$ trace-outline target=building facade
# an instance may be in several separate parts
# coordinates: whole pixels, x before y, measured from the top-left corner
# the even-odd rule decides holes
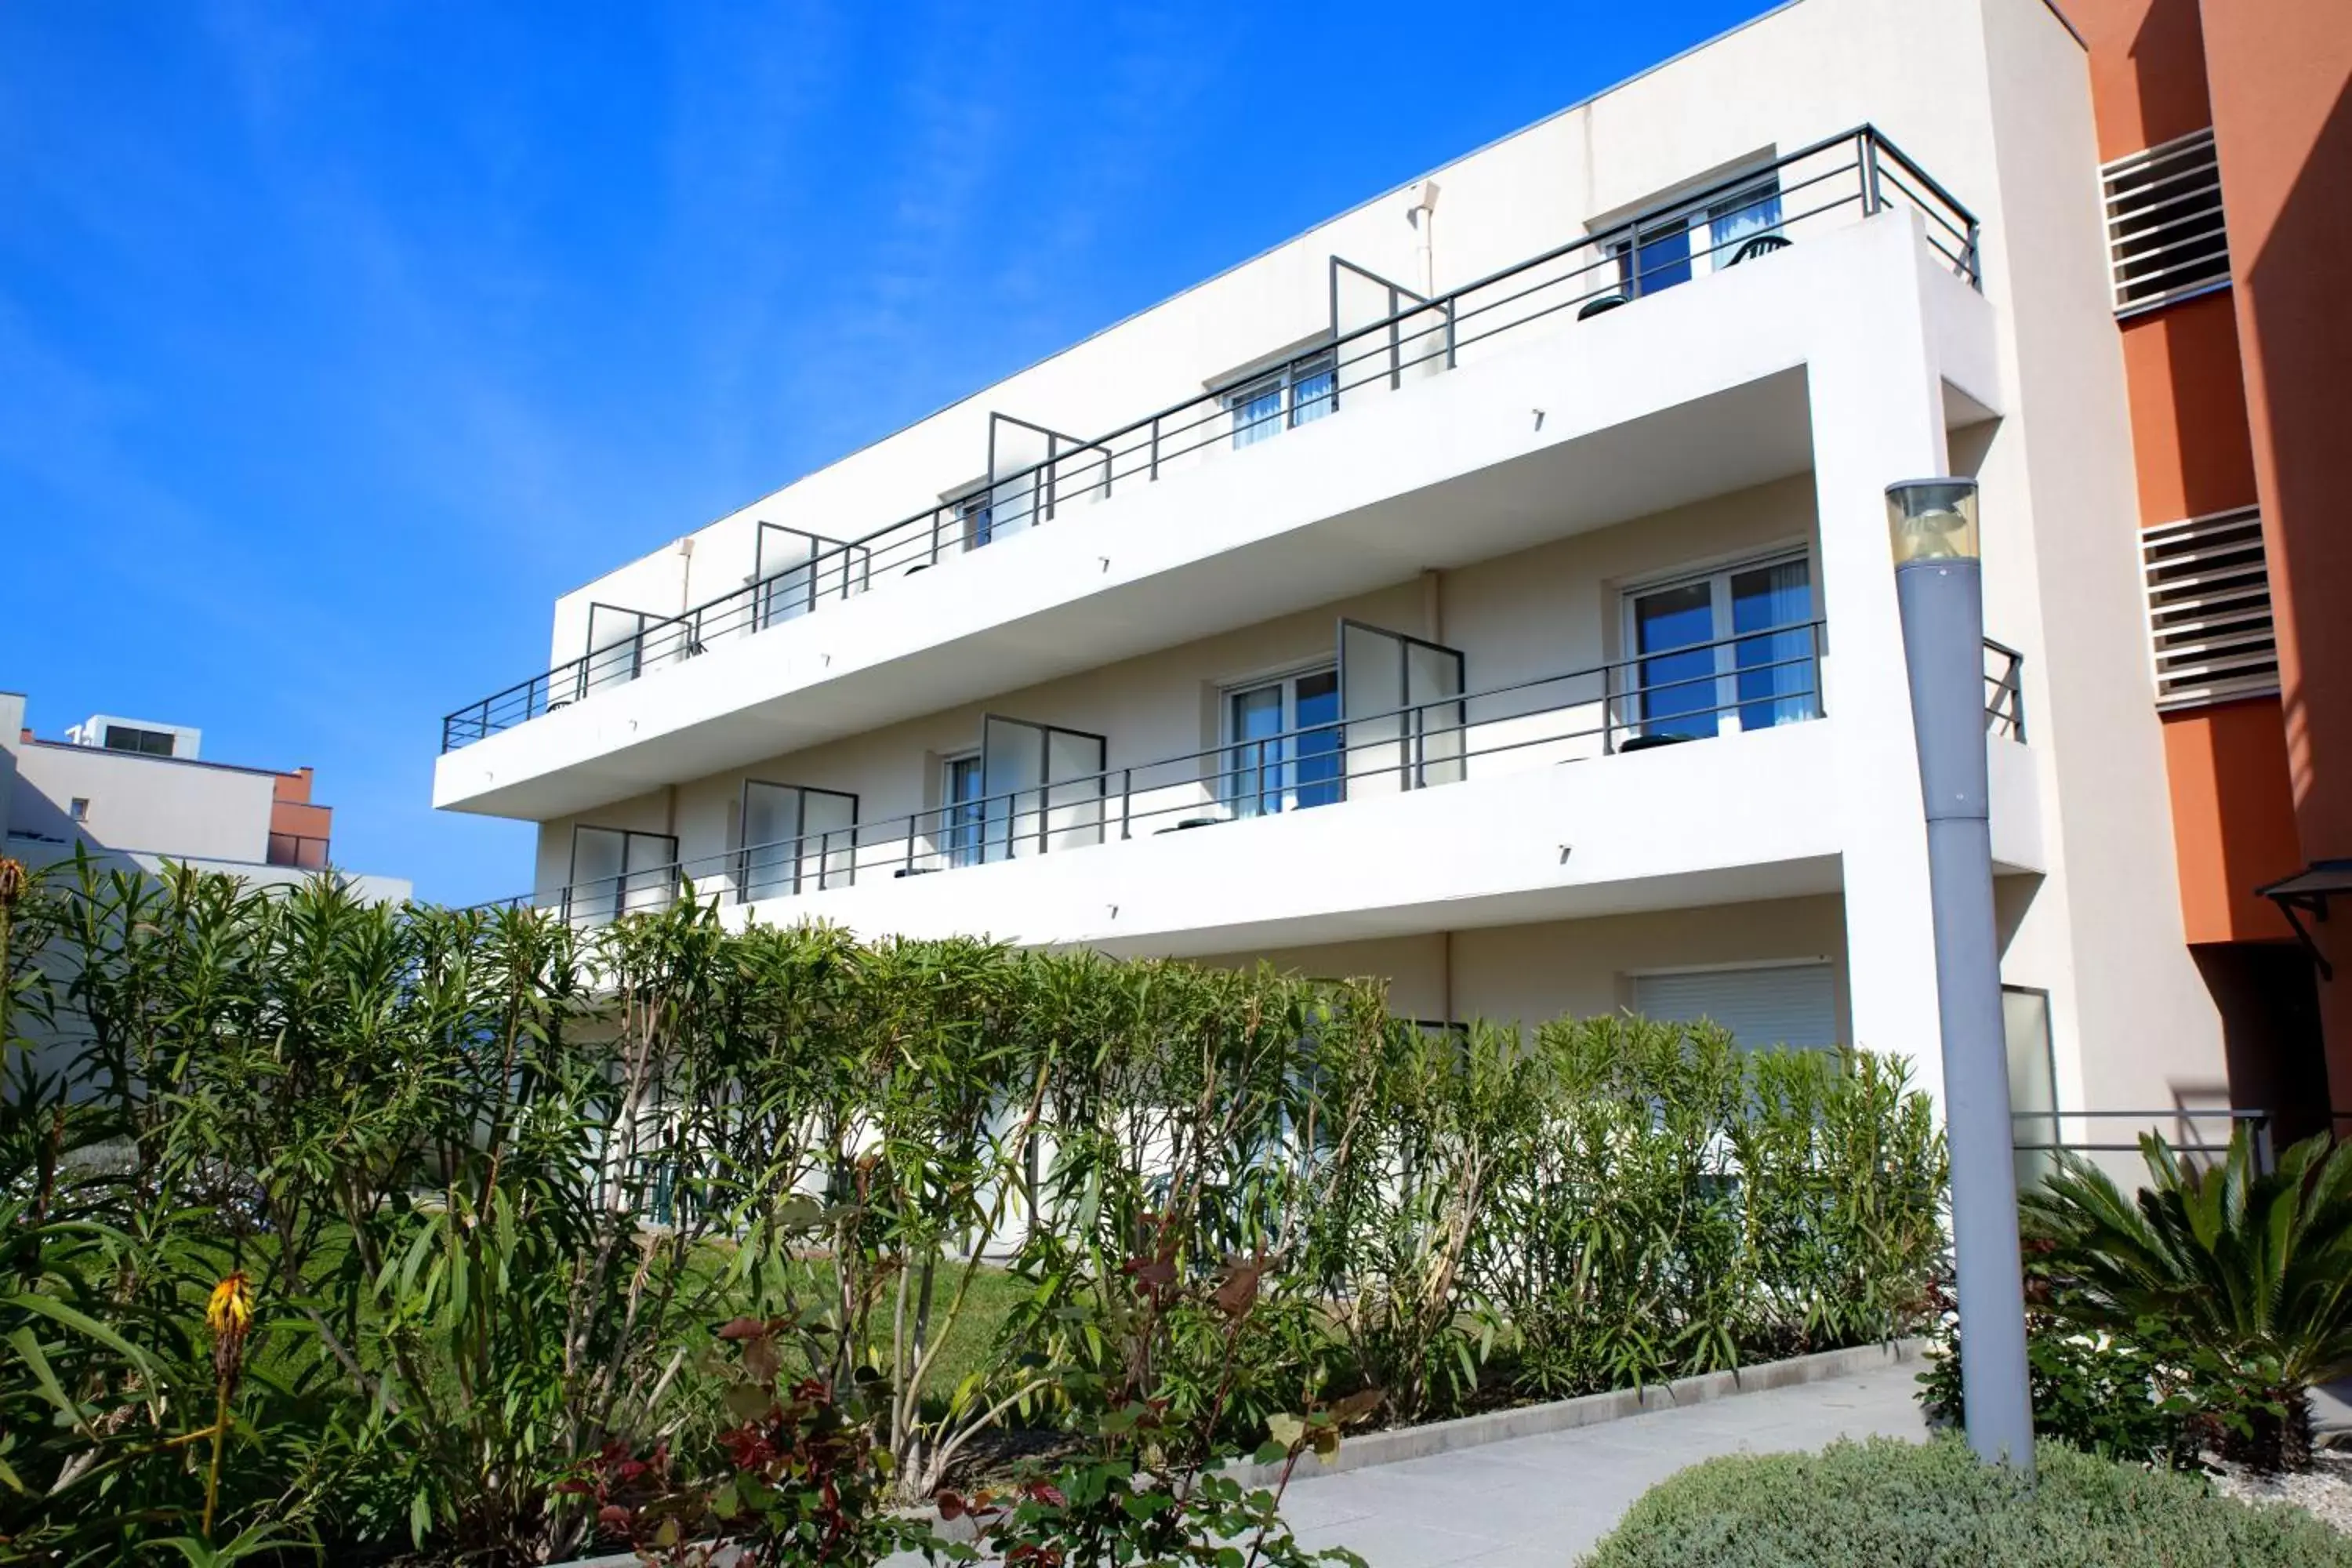
[[[158,869],[168,860],[232,873],[257,885],[289,883],[331,868],[332,808],[311,800],[312,769],[284,771],[216,763],[201,757],[202,731],[194,727],[100,715],[68,729],[60,739],[40,739],[25,723],[26,698],[0,692],[0,829],[7,855],[35,868],[89,853],[104,862]],[[403,879],[341,872],[370,898],[397,901],[409,898],[412,886]]]
[[[2345,441],[2342,389],[2352,375],[2352,310],[2344,300],[2344,261],[2352,241],[2352,16],[2340,7],[2220,0],[2068,0],[2088,47],[2137,460],[2137,487],[2187,937],[2222,1014],[2232,1080],[2247,1101],[2279,1108],[2282,1132],[2316,1131],[2330,1106],[2352,1110],[2352,945],[2328,914],[2329,893],[2352,894],[2352,447]]]
[[[1802,0],[1413,181],[565,595],[555,604],[550,668],[448,715],[436,805],[539,823],[534,901],[593,923],[694,890],[735,921],[834,920],[866,934],[964,934],[1388,978],[1398,1011],[1423,1019],[1532,1019],[1618,1008],[1722,1021],[1743,1039],[1899,1051],[1940,1091],[1926,842],[1882,492],[1891,480],[1959,472],[1981,484],[1987,606],[1984,690],[2013,1097],[2028,1113],[2130,1109],[2178,1133],[2215,1134],[2235,1091],[2224,1007],[2190,943],[2149,627],[2131,378],[2116,318],[2091,52],[2044,0]]]

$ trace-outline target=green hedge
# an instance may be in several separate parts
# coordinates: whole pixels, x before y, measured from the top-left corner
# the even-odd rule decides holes
[[[1922,1446],[1885,1439],[1837,1444],[1822,1454],[1725,1458],[1693,1467],[1649,1491],[1584,1563],[1586,1568],[2348,1568],[2352,1543],[2300,1510],[2282,1505],[2252,1507],[2213,1494],[2200,1479],[2109,1462],[2050,1441],[2039,1446],[2035,1483],[1982,1466],[1957,1437]]]
[[[323,883],[265,896],[217,877],[78,879],[70,869],[0,894],[0,1538],[127,1558],[162,1536],[268,1527],[349,1563],[399,1554],[480,1563],[543,1561],[584,1546],[592,1517],[562,1489],[606,1446],[664,1444],[691,1465],[730,1418],[711,1364],[714,1326],[739,1316],[803,1324],[828,1349],[803,1371],[884,1396],[880,1436],[905,1500],[1073,1418],[1072,1393],[1119,1373],[1118,1318],[1138,1237],[1167,1237],[1166,1277],[1193,1279],[1254,1258],[1265,1298],[1237,1345],[1217,1312],[1174,1313],[1158,1364],[1172,1415],[1254,1447],[1273,1413],[1373,1387],[1390,1421],[1666,1377],[1906,1331],[1941,1247],[1942,1139],[1898,1061],[1854,1053],[1741,1052],[1718,1030],[1613,1017],[1433,1031],[1391,1016],[1378,984],[1020,951],[976,940],[861,943],[833,928],[731,930],[692,902],[591,931],[541,915],[370,907]],[[251,1321],[227,1353],[205,1302],[232,1276],[251,1291]]]

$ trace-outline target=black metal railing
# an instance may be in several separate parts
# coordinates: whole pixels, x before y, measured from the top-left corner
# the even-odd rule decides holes
[[[668,906],[690,883],[698,898],[736,904],[854,885],[861,877],[907,878],[1419,790],[1465,779],[1483,758],[1513,763],[1477,769],[1481,774],[1650,750],[1821,717],[1825,623],[1811,620],[1303,727],[1136,764],[1105,769],[869,823],[715,852],[497,901],[500,905],[550,908],[586,925]],[[1688,668],[1701,656],[1711,668]]]
[[[1153,482],[1458,366],[1523,327],[1582,321],[1713,271],[1753,262],[1824,229],[1900,205],[1920,212],[1927,244],[1970,285],[1981,287],[1977,219],[1876,129],[1864,125],[1643,212],[1431,299],[1381,279],[1383,314],[1342,329],[1340,272],[1370,277],[1334,258],[1331,331],[1304,353],[1085,440],[1002,416],[992,417],[988,478],[981,489],[844,542],[761,523],[806,543],[787,565],[677,616],[600,605],[592,609],[585,653],[445,717],[442,750],[453,750],[769,626],[851,599],[1112,496],[1122,486]],[[994,447],[999,421],[1043,458],[1008,467]]]
[[[2021,743],[2027,741],[2026,714],[2023,687],[2024,654],[1988,637],[1982,640],[1987,658],[1985,673],[1987,732]]]
[[[2273,1112],[2258,1109],[2177,1106],[2159,1110],[2044,1110],[2013,1111],[2013,1148],[2019,1155],[2091,1154],[2138,1154],[2140,1132],[2156,1133],[2177,1153],[2200,1160],[2219,1159],[2228,1153],[2233,1134],[2242,1124],[2248,1131],[2256,1169],[2266,1172],[2273,1168],[2275,1156],[2272,1136]],[[2068,1137],[2066,1122],[2126,1122],[2125,1133],[2086,1128],[2091,1136]]]

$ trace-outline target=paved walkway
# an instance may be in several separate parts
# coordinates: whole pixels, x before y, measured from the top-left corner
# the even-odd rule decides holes
[[[1725,1454],[1816,1449],[1838,1437],[1885,1435],[1917,1440],[1927,1435],[1916,1398],[1916,1361],[1841,1378],[1647,1414],[1601,1425],[1323,1477],[1293,1479],[1283,1510],[1307,1546],[1347,1545],[1375,1568],[1567,1568],[1612,1528],[1637,1498],[1657,1481],[1701,1459]]]

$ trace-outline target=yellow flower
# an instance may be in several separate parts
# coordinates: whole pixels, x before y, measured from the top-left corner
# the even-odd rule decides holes
[[[248,1276],[239,1269],[222,1279],[211,1292],[205,1313],[205,1323],[215,1335],[225,1338],[241,1338],[248,1328],[252,1318],[254,1299]]]

